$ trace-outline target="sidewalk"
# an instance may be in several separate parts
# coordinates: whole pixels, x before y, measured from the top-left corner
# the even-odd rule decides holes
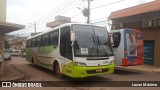
[[[0,77],[0,81],[18,81],[22,79],[24,79],[24,75],[14,69],[10,66],[8,65],[4,62],[4,72],[1,78]]]
[[[155,72],[160,73],[160,67],[157,67],[149,65],[144,64],[144,65],[131,66],[125,67],[120,67],[123,68],[132,69],[137,70],[151,72]],[[118,67],[119,67],[119,66],[118,65]]]

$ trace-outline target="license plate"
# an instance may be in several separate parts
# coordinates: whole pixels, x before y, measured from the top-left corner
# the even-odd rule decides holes
[[[102,72],[102,69],[97,69],[96,72]]]

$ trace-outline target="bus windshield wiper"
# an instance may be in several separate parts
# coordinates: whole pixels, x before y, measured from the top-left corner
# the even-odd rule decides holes
[[[107,55],[108,56],[106,48],[105,48],[103,43],[100,42],[99,37],[97,34],[97,41],[100,48],[101,44],[102,46],[105,51],[105,55]],[[98,50],[99,52],[99,49]]]
[[[92,33],[92,36],[93,42],[96,48],[97,52],[98,55],[99,53],[98,46],[95,39],[97,37],[94,36],[96,34]],[[95,38],[94,39],[94,37],[95,37]],[[94,34],[94,35],[93,35],[93,34]]]

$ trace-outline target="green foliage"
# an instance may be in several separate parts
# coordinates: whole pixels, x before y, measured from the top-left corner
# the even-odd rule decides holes
[[[7,40],[5,40],[5,48],[8,49],[11,47],[11,46]]]

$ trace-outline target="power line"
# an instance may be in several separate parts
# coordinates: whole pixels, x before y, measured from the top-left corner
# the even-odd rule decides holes
[[[118,1],[111,3],[99,6],[92,8],[90,10],[99,8],[110,5],[115,4],[126,0],[121,0],[119,1]]]
[[[62,14],[66,13],[66,11],[74,9],[72,8],[74,7],[80,4],[80,3],[77,4],[64,11],[59,14],[54,15],[54,16],[58,15],[62,15]],[[44,23],[49,21],[51,19],[56,18],[54,17],[52,18],[51,18],[48,20],[44,22]]]
[[[92,10],[106,6],[118,3],[126,0],[121,0],[119,1],[118,1],[111,3],[99,6],[89,9]],[[82,11],[72,17],[71,18],[71,19],[76,17],[77,16],[82,13]],[[70,6],[75,0],[71,2],[66,6]],[[50,19],[43,22],[42,23],[42,24],[50,20],[52,17],[47,19]],[[63,7],[63,8],[59,10],[57,11],[61,11],[67,7]],[[54,14],[53,16],[55,16]],[[57,16],[57,13],[56,14]],[[62,14],[62,13],[61,12],[61,14]]]
[[[65,11],[72,10],[74,8],[71,9],[71,8],[67,10],[62,12],[63,13],[58,12],[58,13],[49,18],[48,19],[48,20],[43,21],[45,22],[39,23],[41,24],[46,23],[55,18],[56,15],[62,15],[63,14],[67,12]],[[75,7],[75,6],[74,5],[74,7]],[[61,11],[62,11],[62,10],[61,9]],[[60,13],[61,14],[59,14],[59,13]]]
[[[62,15],[62,12],[61,11],[65,12],[63,10],[65,9],[74,3],[76,0],[73,0],[73,1],[59,10],[58,11],[60,12],[54,13],[56,14],[51,17],[48,17],[46,21],[45,19],[45,21],[40,24],[42,24],[46,22],[50,21],[50,19],[52,19],[57,15],[59,15],[57,14],[61,12]],[[78,4],[80,3],[76,4],[77,7]],[[71,10],[70,8],[69,10]],[[65,11],[67,11],[66,9]],[[75,5],[74,6],[75,8]]]
[[[43,19],[47,17],[45,16],[48,16],[55,12],[55,9],[56,11],[59,7],[60,9],[62,5],[63,7],[65,3],[66,5],[67,0],[64,1],[66,2],[63,2],[53,9],[45,15],[38,19],[37,21]]]
[[[124,0],[121,0],[107,4],[98,6],[90,9],[91,10],[92,10],[106,6],[114,4],[119,3],[123,1],[126,1]],[[107,22],[109,26],[109,23],[108,22],[109,20],[102,20],[104,21],[100,21],[91,23],[92,24],[100,23]]]
[[[77,16],[82,13],[82,11],[72,17],[71,18],[71,19],[76,17]]]
[[[118,3],[126,0],[121,0],[119,1],[114,2],[107,4],[98,6],[90,9],[91,10],[92,10],[106,6]],[[72,17],[73,18],[74,18],[80,14],[83,12],[81,12]]]
[[[75,0],[73,0],[72,1],[71,0],[68,2],[67,3],[65,2],[64,3],[66,3],[65,5],[62,4],[62,5],[60,5],[58,6],[59,8],[53,9],[50,14],[47,15],[42,19],[39,22],[41,22],[47,19],[48,20],[50,17],[52,17],[60,11],[65,8],[69,5],[76,1]],[[63,5],[63,6],[62,5]],[[62,7],[61,7],[62,6]]]
[[[77,4],[71,7],[64,11],[59,14],[60,15],[64,14],[65,13],[67,12],[65,11],[69,11],[73,9],[74,9],[74,7],[79,5],[81,3],[77,3]]]

